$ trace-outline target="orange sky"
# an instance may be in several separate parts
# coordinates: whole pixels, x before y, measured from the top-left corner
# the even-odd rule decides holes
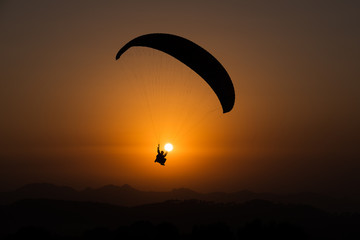
[[[0,189],[9,189],[31,182],[49,182],[68,185],[79,188],[109,184],[121,185],[126,183],[143,190],[167,190],[180,187],[188,187],[200,191],[234,191],[244,189],[259,191],[316,191],[334,193],[355,192],[360,180],[358,173],[360,156],[359,151],[360,136],[359,57],[360,52],[359,5],[356,1],[335,1],[323,3],[319,1],[302,1],[298,3],[258,1],[154,1],[78,1],[74,2],[52,1],[2,1],[0,5],[0,26],[2,34],[0,41],[1,74],[0,79]],[[151,50],[132,49],[117,62],[114,55],[126,42],[137,36],[153,32],[172,33],[192,40],[212,53],[226,68],[234,83],[236,99],[233,111],[223,115],[218,100],[198,76],[167,56]],[[170,154],[165,168],[154,163],[157,141],[172,141],[175,148]],[[180,127],[180,133],[176,133],[173,126]],[[150,93],[148,100],[144,92]]]

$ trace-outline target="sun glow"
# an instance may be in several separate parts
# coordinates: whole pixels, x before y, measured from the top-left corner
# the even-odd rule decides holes
[[[169,152],[173,150],[173,145],[171,143],[167,143],[166,145],[165,143],[164,149]]]

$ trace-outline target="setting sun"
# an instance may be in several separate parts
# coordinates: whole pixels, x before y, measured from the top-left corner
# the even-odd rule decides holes
[[[164,149],[169,152],[173,150],[173,145],[171,143],[167,143],[166,145],[165,143]]]

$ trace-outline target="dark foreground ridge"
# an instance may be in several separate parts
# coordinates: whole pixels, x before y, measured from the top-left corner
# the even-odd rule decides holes
[[[332,198],[311,194],[303,194],[283,196],[271,194],[262,194],[245,191],[233,193],[214,193],[204,194],[195,192],[188,189],[177,189],[170,192],[145,192],[137,190],[128,185],[120,187],[110,185],[97,189],[88,189],[77,191],[71,188],[49,184],[31,184],[13,191],[0,194],[0,239],[23,239],[27,238],[46,239],[263,239],[267,238],[284,239],[360,239],[360,214],[355,211],[349,212],[328,210],[324,208],[343,206]],[[321,209],[315,205],[319,204],[326,207]],[[312,202],[316,204],[309,204],[305,202]]]
[[[292,204],[301,204],[310,205],[331,212],[360,212],[360,199],[339,198],[335,198],[323,195],[312,193],[304,193],[283,195],[268,193],[257,193],[245,190],[231,193],[220,192],[206,193],[200,193],[184,188],[177,189],[167,192],[140,191],[126,184],[122,186],[108,185],[95,189],[89,188],[79,191],[66,186],[59,186],[47,183],[37,183],[24,186],[16,190],[7,192],[0,192],[0,204],[9,204],[24,199],[43,199],[64,200],[75,201],[98,202],[124,206],[135,206],[147,204],[163,202],[169,200],[183,200],[196,199],[202,201],[224,203],[242,203],[256,199],[261,199],[277,203]]]
[[[260,200],[254,200],[243,203],[215,203],[196,200],[170,201],[133,207],[126,207],[101,203],[42,199],[29,199],[20,201],[7,205],[1,205],[0,212],[1,239],[28,239],[33,237],[37,239],[262,239],[266,238],[283,239],[360,239],[360,214],[339,214],[329,213],[307,205],[283,204]]]

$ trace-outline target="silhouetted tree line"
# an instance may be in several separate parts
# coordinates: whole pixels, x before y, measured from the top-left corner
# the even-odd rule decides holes
[[[217,239],[223,240],[244,239],[265,239],[269,238],[280,239],[306,239],[306,234],[300,229],[294,226],[285,223],[281,224],[276,224],[264,225],[258,220],[247,223],[236,231],[232,230],[229,225],[221,222],[205,225],[197,225],[193,226],[191,233],[185,234],[181,234],[176,226],[171,223],[166,222],[155,225],[147,221],[142,221],[136,222],[128,226],[122,226],[111,230],[105,227],[96,227],[85,231],[78,236],[62,236],[58,234],[55,234],[44,228],[38,227],[24,227],[17,231],[17,232],[6,237],[6,239],[32,239],[43,240],[47,239],[61,240],[65,239],[92,240],[96,240],[100,239],[107,240],[114,240],[118,239],[131,240],[145,239],[150,240],[159,240],[204,239],[208,240]]]
[[[15,239],[52,239],[56,240],[71,239],[77,240],[98,239],[108,240],[123,239],[154,239],[158,240],[165,239],[208,239],[234,240],[259,239],[360,239],[360,215],[353,213],[332,214],[307,206],[278,204],[261,200],[257,200],[241,204],[219,204],[194,200],[184,201],[168,201],[163,203],[147,205],[131,208],[98,203],[43,200],[26,200],[7,206],[0,206],[0,239],[8,240]],[[188,229],[184,232],[184,227]]]
[[[185,239],[194,240],[200,239],[211,240],[215,239],[224,240],[241,240],[274,239],[282,240],[319,239],[360,239],[359,229],[341,229],[345,226],[331,226],[335,229],[313,229],[313,231],[307,231],[299,226],[284,222],[278,223],[270,222],[266,223],[259,219],[246,223],[236,229],[232,229],[228,224],[222,222],[204,225],[194,225],[190,233],[181,233],[175,225],[171,223],[165,222],[155,225],[147,221],[142,221],[136,222],[128,226],[121,226],[115,229],[111,229],[104,227],[95,227],[84,231],[79,235],[65,235],[57,234],[43,227],[22,227],[17,232],[7,235],[2,239],[6,240],[31,239],[42,240],[63,240],[67,239],[72,240],[142,240],[187,240]],[[345,230],[351,230],[348,232]]]

